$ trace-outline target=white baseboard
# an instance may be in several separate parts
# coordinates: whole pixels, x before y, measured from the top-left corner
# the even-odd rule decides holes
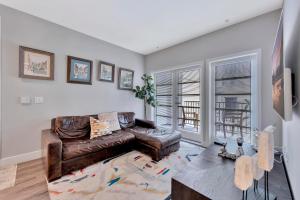
[[[12,164],[16,164],[32,160],[36,159],[41,158],[41,150],[36,151],[31,152],[27,153],[21,154],[15,156],[9,157],[7,157],[0,159],[0,166],[10,165]]]

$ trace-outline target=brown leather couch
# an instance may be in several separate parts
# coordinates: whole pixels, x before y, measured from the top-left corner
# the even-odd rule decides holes
[[[78,170],[102,160],[108,159],[123,153],[136,149],[145,153],[151,156],[153,160],[158,161],[170,153],[178,150],[181,136],[178,132],[168,132],[158,130],[153,122],[145,120],[135,119],[133,112],[122,112],[118,114],[121,130],[115,131],[110,135],[90,139],[90,128],[89,117],[99,118],[97,115],[75,116],[58,117],[51,120],[51,129],[42,131],[42,144],[43,158],[46,176],[50,182],[72,172],[73,171]]]

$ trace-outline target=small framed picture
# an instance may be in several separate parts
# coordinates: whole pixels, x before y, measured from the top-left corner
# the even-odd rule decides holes
[[[54,53],[52,53],[40,50],[30,48],[22,46],[20,46],[19,49],[19,77],[24,78],[34,79],[47,80],[54,80]]]
[[[115,65],[113,64],[101,61],[100,61],[98,73],[98,77],[99,81],[114,82],[114,77]]]
[[[93,62],[89,60],[84,59],[70,56],[68,56],[67,69],[67,82],[70,83],[87,84],[91,85],[92,83],[92,74]]]
[[[118,81],[118,88],[122,90],[132,90],[133,88],[134,71],[129,69],[121,68],[119,68]]]

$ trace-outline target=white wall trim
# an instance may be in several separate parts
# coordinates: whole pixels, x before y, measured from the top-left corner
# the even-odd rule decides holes
[[[0,166],[10,165],[12,164],[16,164],[32,160],[36,159],[41,158],[41,150],[37,150],[32,152],[21,154],[14,156],[4,158],[0,160]]]

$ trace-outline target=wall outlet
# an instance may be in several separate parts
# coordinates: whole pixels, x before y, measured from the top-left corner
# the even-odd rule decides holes
[[[24,96],[20,97],[20,103],[24,105],[28,105],[31,104],[31,98],[28,96]]]

